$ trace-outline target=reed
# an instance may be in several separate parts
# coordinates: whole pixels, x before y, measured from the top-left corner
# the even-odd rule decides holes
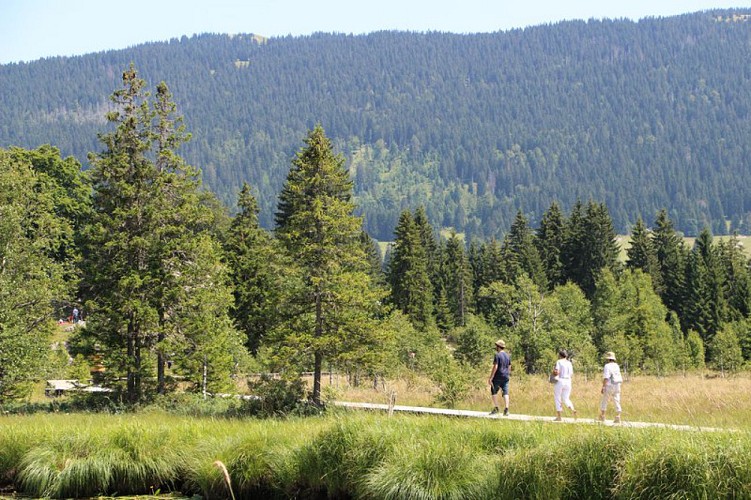
[[[751,498],[751,435],[748,431],[702,432],[523,422],[502,419],[484,420],[365,413],[344,411],[321,417],[278,420],[187,418],[157,412],[128,415],[36,415],[29,417],[0,417],[0,459],[5,479],[0,488],[12,483],[17,492],[30,497],[77,498],[105,495],[149,495],[156,491],[215,498],[311,498],[324,497],[441,499],[464,498],[604,499],[615,498]]]

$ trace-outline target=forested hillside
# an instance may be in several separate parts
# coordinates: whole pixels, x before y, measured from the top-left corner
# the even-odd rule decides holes
[[[0,66],[0,147],[15,145],[31,149],[47,142],[86,163],[87,153],[102,151],[96,135],[107,128],[108,96],[132,61],[149,82],[167,81],[193,140],[180,150],[188,162],[202,170],[204,182],[232,207],[244,180],[252,186],[259,203],[261,225],[272,227],[277,197],[305,131],[320,123],[344,157],[355,182],[356,204],[372,237],[391,240],[402,209],[423,205],[433,226],[450,226],[474,236],[493,237],[506,232],[520,209],[534,227],[555,199],[568,211],[578,199],[605,201],[617,231],[625,232],[640,216],[650,221],[663,206],[678,230],[695,235],[706,225],[716,234],[748,231],[751,220],[751,24],[745,11],[707,12],[661,19],[573,22],[488,34],[380,32],[361,36],[333,34],[265,39],[250,35],[204,35],[95,54]]]

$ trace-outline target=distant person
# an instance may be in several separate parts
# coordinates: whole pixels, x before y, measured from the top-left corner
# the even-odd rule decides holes
[[[573,404],[570,398],[572,388],[573,366],[571,362],[568,358],[568,352],[564,349],[558,350],[558,359],[553,370],[553,374],[557,380],[554,386],[554,401],[557,415],[554,421],[561,421],[563,405],[570,409],[576,418],[577,413]]]
[[[72,312],[72,321],[74,324],[78,322],[79,320],[79,309],[76,307],[75,306]]]
[[[616,415],[614,419],[614,423],[620,423],[622,410],[620,401],[621,391],[621,385],[623,381],[620,368],[616,362],[616,358],[614,352],[607,352],[604,356],[606,363],[603,370],[603,382],[601,392],[602,395],[600,405],[600,411],[599,420],[604,422],[609,398],[613,400],[616,411]]]
[[[495,342],[496,352],[494,358],[493,364],[488,381],[491,391],[491,395],[494,407],[490,414],[495,415],[499,413],[498,392],[502,393],[505,405],[503,415],[507,417],[509,410],[509,393],[508,389],[511,370],[511,358],[509,354],[505,352],[505,343],[502,339]]]

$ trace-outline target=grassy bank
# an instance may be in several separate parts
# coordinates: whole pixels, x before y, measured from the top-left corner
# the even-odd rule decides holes
[[[321,417],[280,421],[203,419],[153,413],[121,416],[101,415],[45,415],[0,417],[0,482],[32,497],[85,497],[103,494],[134,495],[173,491],[213,498],[230,498],[229,485],[237,498],[283,497],[430,498],[743,498],[751,497],[751,435],[747,432],[707,433],[634,429],[443,418],[341,413]],[[231,484],[227,484],[218,461],[227,468]]]
[[[629,421],[638,421],[751,430],[751,375],[745,372],[722,378],[718,373],[674,375],[668,377],[630,376],[624,384],[622,398],[624,418]],[[349,401],[387,403],[389,393],[394,392],[397,396],[397,404],[420,406],[436,406],[437,387],[425,378],[414,378],[388,381],[375,391],[370,383],[354,388],[343,382],[333,384],[336,399]],[[528,376],[519,374],[512,376],[510,387],[511,408],[513,413],[531,415],[554,415],[553,390],[544,375]],[[600,371],[585,373],[582,369],[576,373],[573,383],[572,399],[581,418],[595,418],[598,413],[601,386]],[[487,371],[482,367],[473,377],[476,384],[455,407],[471,410],[490,410],[490,396],[486,385]]]

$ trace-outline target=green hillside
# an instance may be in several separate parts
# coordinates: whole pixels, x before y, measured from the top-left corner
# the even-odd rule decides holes
[[[131,61],[148,82],[167,81],[194,140],[180,152],[203,171],[204,182],[231,206],[243,181],[253,184],[261,207],[260,222],[270,228],[280,186],[307,130],[320,122],[346,159],[356,184],[357,201],[372,237],[389,240],[401,209],[424,204],[432,225],[455,228],[470,238],[501,236],[520,208],[534,226],[554,199],[567,211],[577,199],[605,201],[618,231],[626,232],[639,215],[651,222],[657,209],[666,208],[677,229],[691,236],[709,225],[714,233],[748,232],[751,219],[751,118],[750,80],[751,28],[745,9],[630,21],[577,21],[488,34],[378,32],[366,35],[322,34],[267,39],[253,35],[203,35],[77,57],[60,57],[0,66],[0,147],[15,145],[30,148],[49,142],[85,163],[87,152],[102,150],[96,136],[106,129],[107,99]]]

